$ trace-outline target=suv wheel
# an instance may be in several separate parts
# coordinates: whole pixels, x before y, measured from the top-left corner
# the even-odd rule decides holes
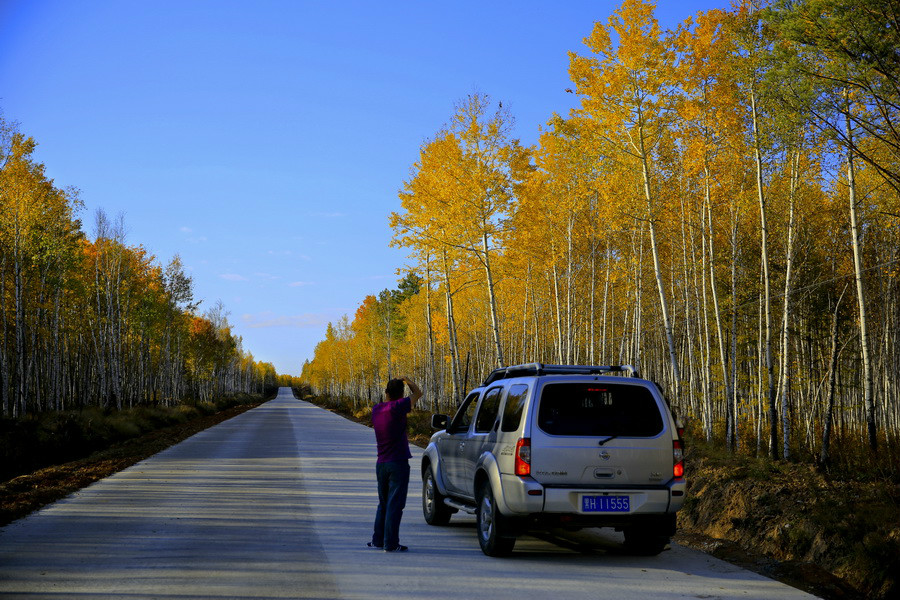
[[[624,544],[626,550],[630,553],[642,556],[654,556],[660,554],[670,541],[669,535],[662,535],[657,531],[641,527],[630,527],[623,530],[625,539]]]
[[[516,540],[515,536],[511,535],[510,526],[507,519],[499,512],[489,483],[483,483],[479,489],[478,500],[478,505],[476,513],[476,525],[479,543],[484,554],[491,556],[504,556],[509,554],[512,550]]]
[[[429,525],[446,525],[450,520],[451,516],[454,511],[444,503],[444,497],[440,492],[437,487],[432,469],[429,466],[424,473],[422,498],[423,506],[423,512],[425,520]]]

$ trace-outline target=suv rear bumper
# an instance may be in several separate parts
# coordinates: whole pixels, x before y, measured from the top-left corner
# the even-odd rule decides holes
[[[536,529],[571,528],[610,527],[620,530],[628,528],[646,529],[654,532],[654,534],[672,536],[676,531],[676,514],[627,514],[585,515],[554,513],[542,513],[526,517],[522,522],[526,530],[531,528]]]
[[[501,474],[502,493],[498,495],[503,501],[500,506],[501,512],[512,517],[530,516],[536,513],[545,513],[548,518],[558,520],[560,515],[569,515],[573,519],[590,522],[605,521],[631,521],[638,516],[674,514],[683,506],[686,485],[683,479],[674,480],[665,485],[652,488],[603,489],[572,487],[546,487],[533,479]],[[614,496],[629,496],[629,511],[621,513],[607,513],[585,512],[581,511],[582,499],[584,495],[597,496],[607,495]]]

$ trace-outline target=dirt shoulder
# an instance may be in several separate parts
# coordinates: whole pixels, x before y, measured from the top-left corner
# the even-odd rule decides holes
[[[841,480],[830,478],[809,465],[721,454],[699,447],[691,451],[688,447],[688,500],[679,515],[679,542],[794,585],[824,598],[895,598],[900,596],[900,487],[889,481]]]

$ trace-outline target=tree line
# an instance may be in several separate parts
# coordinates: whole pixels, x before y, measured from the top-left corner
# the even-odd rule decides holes
[[[448,123],[425,142],[400,192],[401,210],[390,215],[395,245],[409,249],[410,264],[400,288],[366,298],[354,317],[332,324],[301,375],[318,393],[349,396],[370,403],[391,373],[410,372],[425,382],[432,408],[450,411],[468,388],[496,366],[537,361],[553,363],[631,364],[662,385],[674,406],[706,436],[735,449],[789,459],[796,453],[828,464],[835,437],[871,449],[898,449],[900,345],[900,140],[897,117],[900,106],[900,23],[891,1],[787,0],[764,7],[747,1],[732,9],[701,12],[671,31],[660,29],[651,2],[626,0],[605,23],[594,23],[581,53],[570,53],[571,91],[581,104],[567,116],[551,115],[533,146],[524,146],[512,135],[513,119],[507,108],[480,93],[459,101]]]
[[[45,174],[45,166],[34,159],[36,142],[0,116],[0,351],[0,416],[16,418],[45,411],[75,409],[90,405],[122,410],[140,404],[174,405],[185,401],[205,401],[222,394],[257,393],[277,382],[274,365],[256,361],[242,346],[242,338],[233,334],[221,301],[199,315],[191,280],[177,255],[164,266],[143,247],[126,243],[123,219],[111,220],[101,210],[95,214],[93,240],[85,234],[78,216],[83,208],[76,189],[58,187]]]

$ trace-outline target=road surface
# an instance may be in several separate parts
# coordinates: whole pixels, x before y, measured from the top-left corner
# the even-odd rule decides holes
[[[511,558],[491,559],[480,553],[471,516],[454,515],[449,527],[429,527],[422,519],[418,467],[421,451],[415,447],[408,505],[401,528],[401,542],[411,547],[409,553],[386,553],[366,548],[376,503],[373,430],[293,398],[285,387],[276,399],[223,423],[0,530],[0,596],[7,598],[199,599],[212,598],[387,598],[592,599],[697,598],[786,599],[813,598],[803,592],[676,544],[657,557],[634,557],[621,553],[621,536],[601,529],[561,537],[521,537]]]

